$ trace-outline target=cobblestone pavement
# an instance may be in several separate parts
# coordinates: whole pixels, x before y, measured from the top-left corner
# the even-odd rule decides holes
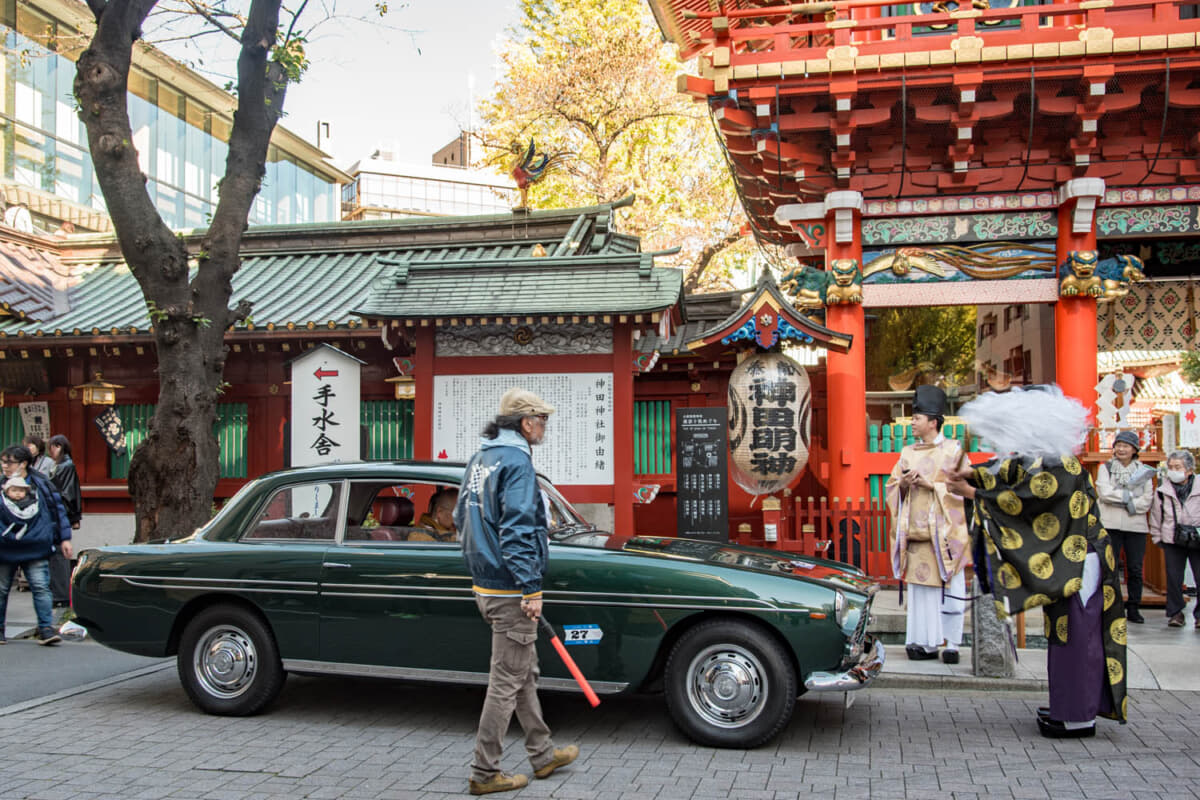
[[[1200,732],[1200,692],[1143,691],[1132,696],[1130,725],[1102,722],[1094,740],[1052,741],[1038,737],[1033,719],[1041,694],[867,690],[845,711],[839,697],[802,697],[790,727],[774,743],[755,751],[715,750],[693,745],[674,731],[661,698],[608,698],[594,711],[577,695],[543,694],[546,712],[559,744],[579,742],[583,753],[575,765],[508,797],[669,799],[676,798],[920,798],[1121,798],[1195,797],[1200,785],[1200,759],[1193,755]],[[252,718],[211,718],[192,709],[170,668],[159,672],[0,717],[0,797],[74,800],[185,798],[232,800],[259,798],[439,798],[463,796],[482,690],[423,686],[376,681],[293,677],[272,712]],[[515,723],[504,758],[505,769],[528,771]]]

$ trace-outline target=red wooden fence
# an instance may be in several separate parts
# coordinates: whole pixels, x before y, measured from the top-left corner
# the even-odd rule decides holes
[[[765,541],[745,535],[737,537],[737,542],[840,561],[856,566],[883,583],[894,583],[888,547],[890,528],[890,515],[882,499],[867,499],[848,500],[840,498],[795,498],[784,525],[779,526],[777,541]]]

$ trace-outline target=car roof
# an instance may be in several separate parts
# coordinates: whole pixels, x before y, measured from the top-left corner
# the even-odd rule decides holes
[[[264,474],[257,480],[274,482],[278,480],[315,479],[394,478],[399,476],[419,480],[448,480],[456,483],[461,481],[465,463],[456,461],[444,461],[392,460],[388,461],[348,461],[295,467]]]

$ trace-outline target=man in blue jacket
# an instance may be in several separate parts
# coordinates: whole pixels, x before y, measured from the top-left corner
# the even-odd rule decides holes
[[[12,446],[0,451],[0,461],[5,481],[19,476],[28,483],[38,509],[25,526],[16,526],[0,535],[0,644],[6,643],[4,627],[9,592],[18,567],[23,569],[30,586],[37,622],[36,639],[43,645],[55,645],[62,640],[53,627],[53,603],[50,585],[49,557],[57,548],[69,562],[73,555],[71,541],[72,530],[59,492],[43,475],[30,469],[34,457],[24,446]]]
[[[537,627],[542,605],[542,582],[548,563],[547,517],[532,460],[531,446],[542,443],[549,417],[555,410],[535,394],[522,389],[511,389],[502,396],[499,415],[485,427],[479,452],[468,462],[454,517],[473,582],[477,606],[492,629],[492,651],[488,688],[480,719],[468,790],[474,795],[518,789],[528,784],[528,776],[503,774],[499,765],[504,738],[514,711],[525,733],[525,747],[536,778],[544,778],[577,758],[578,747],[555,748],[535,690],[539,673],[536,649]]]

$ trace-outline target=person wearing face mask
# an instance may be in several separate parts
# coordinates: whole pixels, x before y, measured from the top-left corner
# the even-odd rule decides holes
[[[1185,540],[1194,538],[1194,526],[1200,525],[1200,487],[1194,479],[1195,459],[1189,451],[1178,450],[1168,454],[1166,480],[1161,483],[1154,495],[1149,516],[1151,539],[1163,549],[1167,581],[1166,613],[1169,627],[1184,627],[1186,601],[1182,589],[1184,574],[1187,564],[1191,565],[1193,576],[1200,577],[1200,547]],[[1193,612],[1195,628],[1200,629],[1200,603]]]
[[[1116,435],[1113,446],[1113,459],[1099,467],[1095,483],[1101,523],[1110,536],[1115,554],[1123,553],[1128,574],[1126,612],[1127,619],[1134,623],[1143,623],[1144,619],[1139,610],[1142,598],[1143,580],[1143,565],[1148,527],[1146,514],[1150,507],[1154,491],[1153,482],[1154,470],[1138,461],[1139,437],[1132,431],[1122,431]]]

